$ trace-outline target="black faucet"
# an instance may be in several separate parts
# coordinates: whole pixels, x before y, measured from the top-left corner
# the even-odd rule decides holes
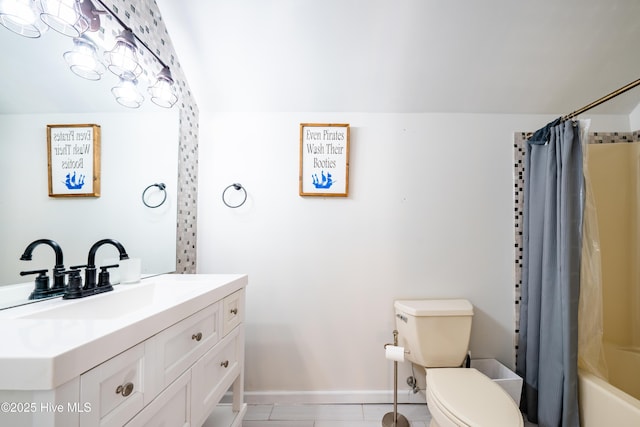
[[[65,269],[63,263],[63,253],[61,248],[57,242],[49,239],[38,239],[29,244],[20,258],[20,260],[32,261],[32,254],[34,249],[41,244],[45,244],[51,247],[55,253],[55,265],[53,269],[54,283],[50,290],[54,294],[63,292],[65,288]]]
[[[118,241],[111,239],[102,239],[93,244],[89,251],[85,274],[85,281],[84,290],[90,290],[96,288],[96,275],[95,256],[98,249],[105,244],[110,244],[116,247],[119,252],[119,260],[125,260],[129,258],[123,245]],[[104,291],[113,289],[108,285],[108,289],[102,290]],[[107,267],[105,268],[115,267],[116,265]]]

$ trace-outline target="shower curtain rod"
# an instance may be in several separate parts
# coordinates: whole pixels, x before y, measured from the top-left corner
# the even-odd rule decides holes
[[[640,79],[637,80],[626,85],[581,108],[561,118],[563,122],[585,112],[616,97],[619,95],[624,93],[631,89],[635,88],[636,86],[640,86]]]

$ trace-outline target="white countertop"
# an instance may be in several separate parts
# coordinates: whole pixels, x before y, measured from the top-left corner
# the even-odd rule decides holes
[[[109,358],[143,341],[164,329],[247,285],[247,275],[233,274],[190,275],[168,274],[145,279],[138,284],[116,285],[114,291],[75,300],[63,300],[59,298],[0,311],[0,335],[2,342],[0,349],[0,390],[46,390],[53,389],[76,377]]]

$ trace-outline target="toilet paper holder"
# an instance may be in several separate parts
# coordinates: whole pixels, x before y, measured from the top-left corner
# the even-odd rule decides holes
[[[398,334],[399,334],[397,330],[394,330],[393,333],[394,338],[394,342],[392,343],[388,343],[384,344],[384,345],[385,351],[388,346],[397,346],[398,344]],[[404,354],[410,354],[410,351],[408,350],[404,350]]]
[[[406,417],[399,413],[397,407],[397,395],[398,389],[397,385],[398,369],[398,362],[394,360],[394,380],[393,403],[393,411],[385,414],[382,420],[382,427],[409,427],[409,423]],[[398,342],[398,330],[393,330],[394,341],[393,345],[388,343],[384,345],[385,351],[388,346],[397,346]],[[404,350],[404,354],[409,354],[410,351]]]
[[[397,346],[397,344],[387,343],[385,344],[384,345],[385,350],[388,346]],[[404,352],[405,356],[407,354],[410,354],[410,351],[405,349]]]

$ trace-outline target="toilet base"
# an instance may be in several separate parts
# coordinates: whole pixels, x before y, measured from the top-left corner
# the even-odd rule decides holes
[[[406,417],[399,413],[397,413],[397,422],[394,423],[394,412],[390,412],[385,414],[382,420],[382,427],[409,427],[410,425]]]

